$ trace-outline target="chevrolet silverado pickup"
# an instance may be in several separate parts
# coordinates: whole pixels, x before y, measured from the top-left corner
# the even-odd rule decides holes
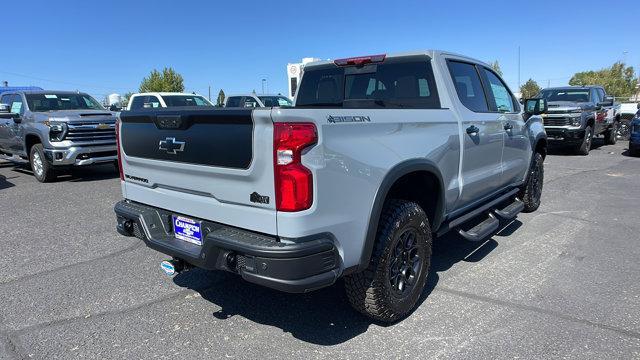
[[[56,178],[56,173],[65,168],[103,163],[116,163],[115,115],[107,110],[88,94],[75,92],[36,90],[10,91],[1,94],[0,103],[4,105],[0,109],[3,115],[0,119],[0,153],[27,159],[36,179],[41,182],[49,182]]]
[[[169,275],[194,267],[238,273],[245,280],[287,292],[307,292],[334,284],[342,276],[349,300],[355,309],[377,320],[393,322],[404,317],[416,306],[429,274],[433,238],[453,230],[468,241],[484,241],[522,211],[532,212],[540,205],[543,183],[543,163],[548,145],[540,114],[547,109],[543,99],[528,99],[522,108],[502,79],[484,62],[438,50],[403,54],[366,56],[307,64],[293,107],[242,109],[147,109],[119,114],[119,159],[123,200],[115,205],[118,233],[143,239],[147,246],[172,257],[160,265]]]
[[[599,86],[573,86],[543,89],[538,96],[546,100],[548,104],[548,112],[543,115],[545,129],[550,141],[567,145],[573,147],[576,153],[582,155],[588,155],[592,146],[593,136],[604,135],[605,144],[615,144],[617,140],[620,117],[616,115],[613,97],[607,96],[603,87]]]

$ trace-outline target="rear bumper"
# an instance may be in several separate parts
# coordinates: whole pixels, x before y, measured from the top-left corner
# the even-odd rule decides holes
[[[61,149],[45,149],[45,156],[50,163],[55,166],[60,166],[68,165],[83,166],[92,164],[112,162],[117,160],[116,144],[112,145],[100,146],[77,146]]]
[[[282,291],[294,293],[303,293],[331,285],[335,282],[340,272],[340,259],[336,248],[329,234],[321,234],[289,243],[280,242],[279,238],[202,220],[203,242],[202,246],[176,239],[173,235],[171,215],[175,214],[169,211],[129,201],[124,199],[115,205],[118,233],[127,236],[134,236],[143,240],[148,247],[173,257],[181,259],[194,266],[210,270],[223,270],[238,273],[245,280]]]
[[[547,135],[547,139],[551,141],[560,141],[568,143],[580,143],[583,141],[585,134],[585,129],[558,128],[552,127],[545,127],[545,131]]]

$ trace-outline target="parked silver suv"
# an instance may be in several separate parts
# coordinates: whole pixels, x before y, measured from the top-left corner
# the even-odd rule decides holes
[[[35,90],[2,93],[0,111],[4,114],[0,119],[0,153],[16,156],[29,160],[34,175],[39,182],[47,182],[55,178],[57,170],[63,167],[79,166],[116,161],[115,115],[105,109],[93,98],[87,94],[78,92]]]
[[[546,108],[543,99],[528,99],[523,110],[503,80],[485,63],[448,52],[428,51],[407,54],[366,56],[307,64],[293,108],[217,109],[150,109],[120,114],[119,154],[124,199],[115,206],[118,232],[141,239],[150,247],[174,257],[161,265],[169,275],[194,266],[233,272],[252,282],[288,292],[305,292],[331,285],[340,277],[344,277],[348,299],[356,309],[380,321],[395,321],[411,312],[423,292],[430,266],[433,239],[451,230],[470,241],[483,241],[522,211],[534,211],[540,206],[547,141],[540,115]]]

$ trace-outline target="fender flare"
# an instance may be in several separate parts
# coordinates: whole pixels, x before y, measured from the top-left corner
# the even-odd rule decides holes
[[[435,233],[444,220],[445,200],[445,190],[441,172],[434,162],[429,159],[415,159],[407,160],[396,165],[390,170],[386,174],[376,192],[372,208],[370,213],[366,236],[359,263],[357,268],[357,272],[363,271],[368,267],[375,243],[378,225],[386,197],[394,183],[403,176],[416,171],[425,171],[433,175],[437,178],[440,191],[437,206],[434,213],[435,215],[431,225],[431,231]]]

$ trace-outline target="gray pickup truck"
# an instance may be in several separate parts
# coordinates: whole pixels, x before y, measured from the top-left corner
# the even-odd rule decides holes
[[[105,109],[94,99],[85,93],[41,90],[6,92],[0,97],[0,114],[0,153],[28,159],[36,179],[41,182],[47,182],[56,178],[56,172],[63,168],[101,163],[116,163],[115,115]]]
[[[617,130],[620,123],[620,118],[616,113],[613,97],[607,95],[603,87],[599,86],[573,86],[569,87],[550,88],[541,90],[537,97],[545,99],[548,104],[548,112],[543,115],[545,129],[551,141],[572,146],[579,155],[589,155],[594,136],[604,135],[605,144],[615,144],[618,136]]]
[[[433,238],[453,230],[469,241],[485,240],[522,211],[535,211],[540,203],[547,141],[540,114],[546,110],[542,99],[528,99],[523,110],[501,78],[485,63],[448,52],[430,51],[393,55],[376,55],[307,64],[294,107],[242,109],[147,109],[119,114],[119,159],[124,200],[115,205],[118,233],[142,239],[150,247],[173,257],[160,265],[169,275],[194,267],[235,272],[248,281],[288,292],[307,292],[333,284],[343,276],[349,301],[358,311],[381,321],[396,321],[411,312],[423,291],[430,266]]]

